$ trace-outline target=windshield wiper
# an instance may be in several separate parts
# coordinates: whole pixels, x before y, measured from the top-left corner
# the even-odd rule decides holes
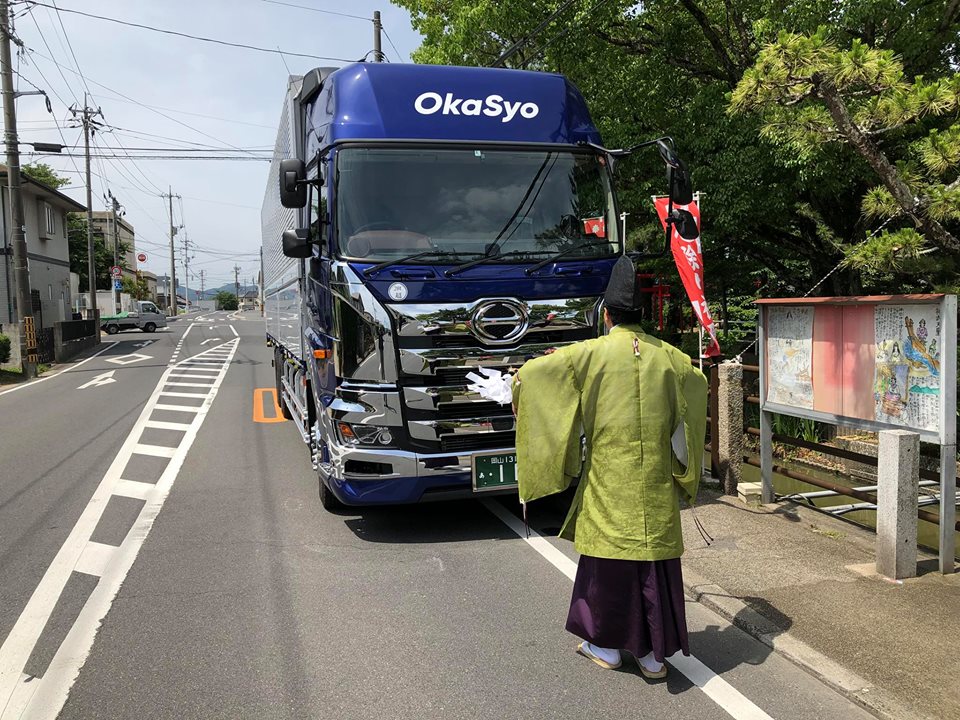
[[[476,259],[445,271],[444,274],[446,277],[450,277],[472,267],[508,257],[513,257],[523,255],[528,255],[532,252],[537,251],[513,251],[506,253],[499,253],[491,255],[480,253],[475,253],[482,256]]]
[[[579,250],[585,249],[602,245],[611,245],[610,241],[590,241],[566,249],[556,253],[550,257],[540,261],[531,267],[525,270],[525,274],[529,276],[538,270],[551,263],[563,257]]]
[[[482,255],[482,253],[463,253],[433,249],[421,252],[398,258],[387,260],[372,266],[363,271],[363,276],[368,277],[391,265],[403,263],[426,257],[460,257],[464,255]]]

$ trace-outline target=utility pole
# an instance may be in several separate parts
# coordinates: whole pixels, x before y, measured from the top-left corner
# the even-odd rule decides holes
[[[376,62],[384,62],[384,57],[381,47],[381,34],[382,28],[380,11],[374,11],[373,16],[374,42],[374,54]]]
[[[115,196],[113,196],[112,191],[108,190],[108,197],[111,207],[113,237],[114,255],[113,266],[120,266],[119,245],[118,211],[121,206]],[[121,289],[114,289],[114,298],[115,312],[119,314],[121,311]]]
[[[0,0],[0,54],[4,119],[11,225],[10,231],[13,250],[14,275],[17,291],[17,305],[20,327],[20,350],[22,371],[25,379],[35,377],[37,360],[36,335],[33,315],[25,229],[24,211],[21,187],[21,177],[11,57],[11,38],[9,5],[8,0]]]
[[[235,294],[239,305],[239,296],[240,292],[239,285],[239,277],[240,267],[236,264],[234,268],[235,278]]]
[[[204,287],[204,276],[205,270],[201,269],[199,274],[200,278],[200,300],[205,300]]]
[[[190,256],[189,241],[187,233],[185,231],[183,241],[183,257],[185,285],[186,307],[186,311],[190,312],[189,282],[189,266]]]
[[[99,123],[93,119],[98,115],[103,116],[99,108],[95,111],[87,105],[87,94],[84,93],[84,106],[81,112],[75,105],[70,108],[72,115],[76,119],[79,112],[84,132],[85,156],[85,169],[87,220],[88,279],[88,319],[96,319],[97,315],[96,284],[96,267],[93,231],[90,143],[91,134],[95,133]]]
[[[176,297],[175,253],[174,238],[177,232],[176,228],[173,221],[173,208],[172,201],[174,197],[181,197],[172,193],[172,187],[169,187],[169,192],[161,196],[169,199],[170,246],[170,281],[168,291],[168,316],[176,316],[178,311]]]

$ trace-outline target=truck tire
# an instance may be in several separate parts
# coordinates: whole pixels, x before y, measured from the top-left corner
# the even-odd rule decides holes
[[[318,475],[319,496],[322,507],[326,510],[332,512],[343,509],[344,505],[336,497],[326,484],[322,476]]]
[[[108,335],[114,335],[118,333],[120,329],[118,325],[114,324],[108,324],[105,329]]]
[[[152,322],[148,322],[143,326],[143,331],[147,333],[151,333],[155,332],[156,328],[156,324]]]
[[[282,366],[285,361],[283,356],[279,349],[275,349],[274,358],[276,387],[277,403],[282,417],[288,420],[292,418],[292,414],[283,399],[282,372]]]

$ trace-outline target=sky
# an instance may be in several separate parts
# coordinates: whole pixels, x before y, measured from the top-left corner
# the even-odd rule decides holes
[[[383,48],[389,62],[410,62],[410,54],[420,43],[406,11],[390,4],[363,0],[282,0],[309,10],[260,0],[37,0],[45,7],[12,1],[15,34],[24,45],[15,61],[17,90],[44,89],[54,110],[48,114],[42,97],[25,95],[16,102],[23,163],[43,161],[72,182],[61,190],[85,205],[83,135],[71,118],[70,105],[83,106],[85,92],[89,92],[89,106],[101,109],[103,128],[94,137],[94,152],[124,158],[92,161],[92,209],[107,210],[106,193],[113,192],[136,231],[136,249],[148,256],[140,266],[159,275],[169,274],[168,200],[161,196],[172,187],[175,225],[184,225],[177,236],[178,278],[182,283],[182,238],[187,237],[192,247],[190,288],[198,288],[201,268],[207,289],[234,282],[234,265],[239,265],[241,284],[253,284],[259,271],[260,215],[269,163],[262,158],[274,145],[288,74],[302,74],[314,67],[344,64],[288,54],[295,53],[356,60],[373,50],[373,11],[380,10],[385,34]],[[282,51],[283,55],[225,46],[121,25],[68,12],[73,10],[184,33]],[[211,155],[215,148],[231,148],[230,155],[251,160],[147,159],[136,157],[151,153],[136,148],[173,148],[156,154]],[[28,142],[48,142],[76,146],[77,157],[50,156],[30,157]]]

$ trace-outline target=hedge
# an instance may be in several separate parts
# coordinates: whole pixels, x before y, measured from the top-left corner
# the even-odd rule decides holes
[[[0,334],[0,364],[9,362],[10,356],[11,342],[8,336]]]

